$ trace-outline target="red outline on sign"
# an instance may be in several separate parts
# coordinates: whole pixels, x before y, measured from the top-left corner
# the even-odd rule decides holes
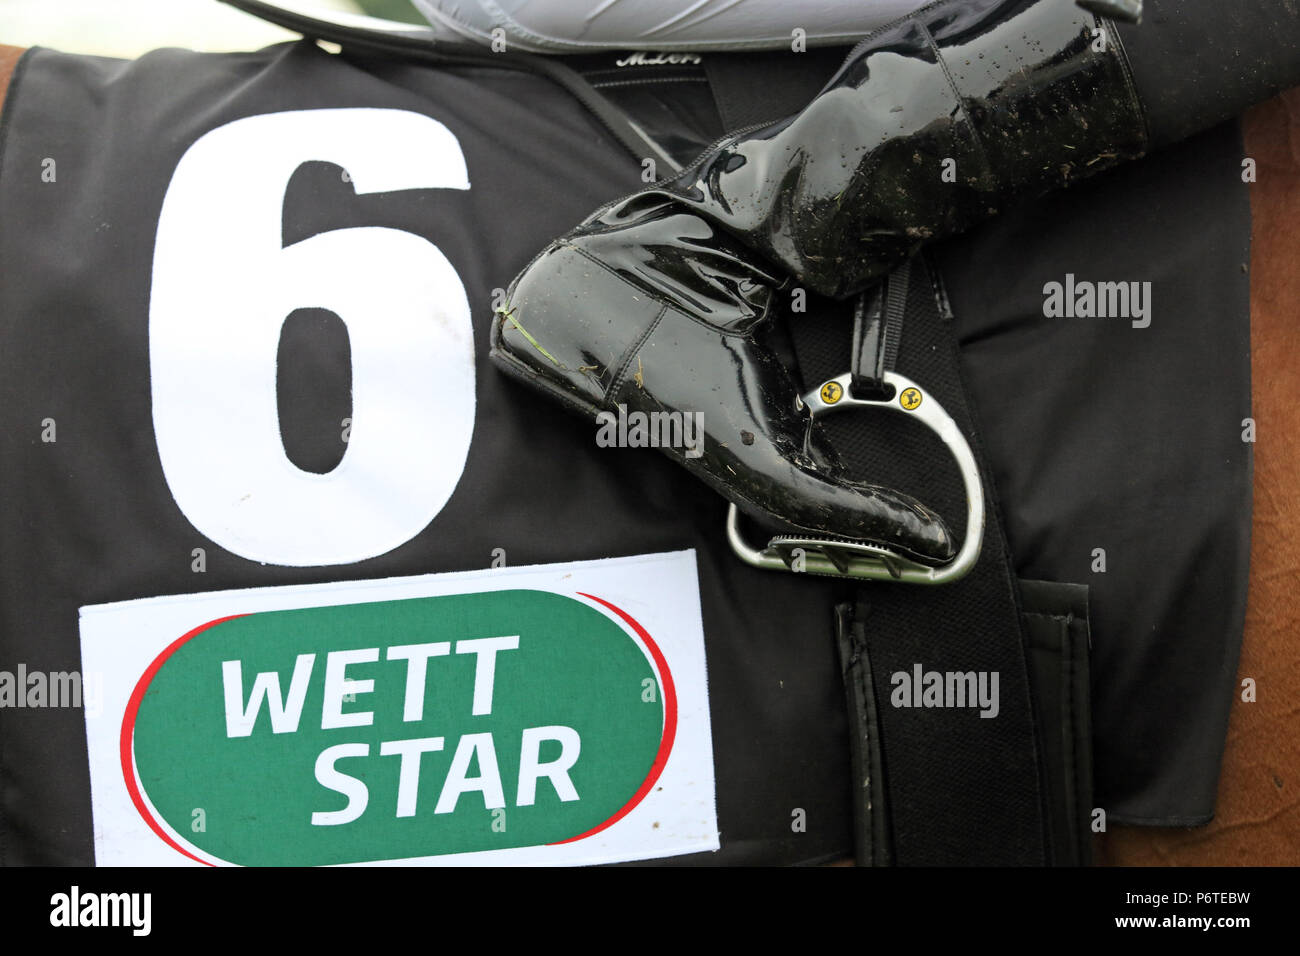
[[[167,834],[156,819],[148,812],[133,768],[133,743],[134,727],[140,705],[151,681],[162,666],[179,647],[200,634],[222,623],[242,617],[247,614],[235,614],[208,622],[188,632],[164,649],[145,671],[135,686],[124,714],[120,742],[120,755],[124,781],[135,807],[152,830],[166,843],[185,856],[207,866],[215,865],[195,855],[182,847]]]
[[[608,828],[630,813],[648,794],[663,771],[674,743],[677,725],[677,701],[674,683],[664,655],[642,625],[624,611],[611,603],[589,594],[577,592],[581,596],[601,604],[621,617],[638,635],[651,655],[662,678],[665,713],[663,735],[655,760],[640,788],[618,812],[602,823],[582,834],[549,844],[555,846],[574,842],[587,838]]]

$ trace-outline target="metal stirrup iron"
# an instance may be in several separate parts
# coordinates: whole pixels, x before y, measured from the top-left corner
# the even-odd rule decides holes
[[[828,381],[801,398],[814,419],[851,409],[886,409],[918,419],[940,436],[960,468],[968,506],[965,536],[958,553],[949,561],[937,566],[927,565],[883,546],[846,538],[785,535],[774,537],[762,551],[749,546],[741,533],[739,510],[731,504],[727,521],[727,537],[735,553],[748,564],[759,568],[794,571],[796,549],[803,552],[803,573],[850,578],[932,585],[949,583],[964,577],[975,565],[981,550],[985,521],[984,495],[975,456],[958,426],[937,401],[916,383],[892,370],[883,374],[883,382],[894,387],[892,398],[866,399],[853,396],[850,372]]]

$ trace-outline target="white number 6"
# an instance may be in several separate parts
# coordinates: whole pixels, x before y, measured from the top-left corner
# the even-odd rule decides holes
[[[282,248],[281,211],[287,182],[300,164],[313,159],[343,166],[358,194],[422,188],[469,189],[463,151],[451,131],[429,116],[393,109],[326,109],[267,114],[241,119],[206,133],[187,150],[176,167],[162,206],[154,251],[149,334],[154,429],[165,478],[176,503],[195,528],[222,547],[245,558],[278,565],[311,566],[350,563],[385,553],[418,535],[443,507],[461,478],[473,431],[475,404],[474,357],[470,311],[462,282],[441,250],[420,236],[387,227],[335,229]],[[299,308],[329,309],[347,325],[352,357],[353,408],[350,439],[338,468],[324,475],[303,471],[287,460],[280,434],[276,395],[276,357],[283,321]]]

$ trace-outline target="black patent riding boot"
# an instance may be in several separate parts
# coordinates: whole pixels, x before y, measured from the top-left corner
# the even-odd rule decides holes
[[[943,520],[907,495],[850,481],[800,398],[794,380],[764,340],[782,280],[738,241],[661,197],[642,209],[636,229],[590,231],[554,242],[510,286],[507,303],[492,325],[492,359],[503,371],[538,388],[592,420],[594,442],[603,411],[670,438],[676,425],[679,442],[660,443],[660,448],[747,513],[808,531],[835,534],[877,543],[933,566],[951,559],[956,550]]]
[[[1142,155],[1148,143],[1146,126],[1117,28],[1094,10],[1132,14],[1142,5],[1128,0],[941,0],[877,31],[860,42],[825,89],[799,114],[761,129],[741,130],[709,149],[680,174],[642,194],[669,197],[733,235],[771,264],[820,294],[839,298],[861,290],[914,254],[923,242],[959,233],[995,214],[1012,199],[1044,193]],[[598,224],[616,228],[634,225],[644,202],[636,200],[607,208],[597,215]]]
[[[1012,202],[1064,187],[1229,119],[1287,87],[1300,84],[1300,2],[1287,0],[938,0],[874,32],[855,47],[835,76],[803,111],[780,122],[729,134],[673,178],[642,193],[672,198],[741,240],[770,263],[816,293],[839,298],[858,292],[916,253],[922,244],[966,231]],[[592,218],[613,228],[635,223],[639,200],[603,209]]]

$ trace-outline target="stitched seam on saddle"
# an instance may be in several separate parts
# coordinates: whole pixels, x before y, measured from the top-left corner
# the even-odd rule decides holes
[[[866,805],[863,825],[871,842],[869,849],[873,859],[876,853],[872,831],[872,821],[877,783],[872,768],[871,756],[874,737],[870,730],[871,720],[868,710],[872,697],[867,685],[866,654],[858,654],[852,665],[853,704],[856,714],[855,722],[860,721],[861,725],[858,729],[857,749],[859,757],[860,781],[854,781],[861,787],[855,786],[853,817],[857,815],[857,808],[864,800]]]
[[[661,307],[653,320],[637,339],[625,354],[621,362],[620,367],[604,396],[607,403],[613,400],[625,382],[632,360],[639,355],[641,349],[660,323],[667,312],[667,305]]]
[[[1064,731],[1068,747],[1069,762],[1066,771],[1070,780],[1070,790],[1066,800],[1066,812],[1073,810],[1076,818],[1079,810],[1077,804],[1082,792],[1078,755],[1076,751],[1074,674],[1072,624],[1072,614],[1060,623],[1063,651],[1061,666],[1063,686],[1062,690],[1065,712],[1063,716]],[[1067,831],[1072,845],[1075,837],[1074,820],[1067,816]],[[1082,847],[1076,847],[1076,852],[1082,855]]]
[[[666,77],[664,78],[653,78],[613,81],[589,81],[593,88],[599,89],[623,86],[654,85],[673,82],[687,82],[708,83],[707,79],[703,77]]]
[[[639,66],[625,67],[582,69],[575,67],[582,76],[592,82],[590,77],[607,76],[613,78],[636,79],[641,78],[654,79],[680,76],[682,71],[694,73],[704,69],[703,64],[669,64],[653,70],[654,75],[645,77],[637,76],[635,72],[648,68]],[[706,81],[708,77],[700,77]]]

